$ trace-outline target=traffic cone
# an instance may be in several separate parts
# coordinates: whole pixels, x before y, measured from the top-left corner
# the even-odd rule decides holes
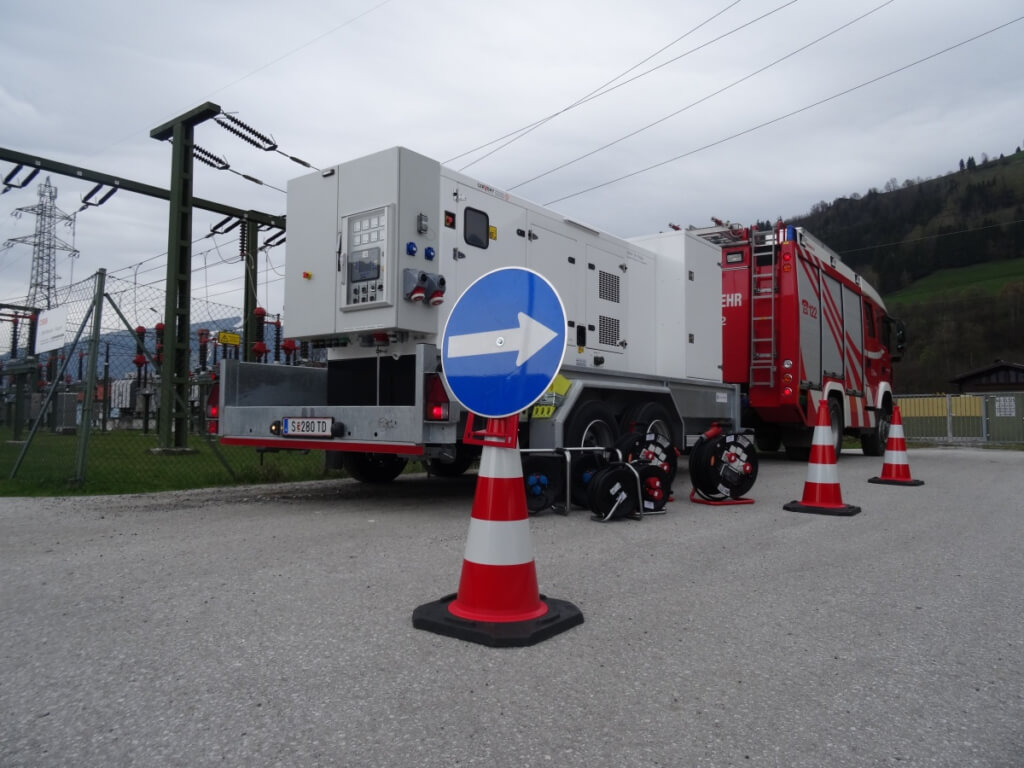
[[[583,622],[581,610],[569,602],[549,598],[539,593],[530,536],[526,497],[518,446],[502,447],[484,444],[458,592],[418,607],[413,611],[413,626],[440,634],[492,646],[525,646],[532,645]]]
[[[852,516],[861,512],[860,507],[844,504],[841,497],[841,491],[838,479],[836,454],[832,438],[832,433],[827,401],[824,397],[819,404],[816,426],[813,433],[807,476],[802,499],[785,504],[783,509],[790,511],[845,516]]]
[[[894,406],[890,428],[884,455],[882,472],[881,476],[870,478],[868,482],[880,484],[886,484],[908,486],[918,486],[923,485],[924,481],[912,479],[910,473],[904,433],[899,406]]]

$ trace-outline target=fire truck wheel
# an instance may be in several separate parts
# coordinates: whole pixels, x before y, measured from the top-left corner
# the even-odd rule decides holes
[[[842,406],[838,398],[830,397],[828,403],[829,416],[831,425],[834,449],[837,460],[841,452],[844,430],[843,413]]]
[[[403,471],[408,461],[404,457],[388,454],[363,453],[345,453],[344,467],[350,476],[361,482],[378,484],[392,481]]]
[[[656,402],[645,402],[626,410],[622,425],[623,432],[637,432],[642,434],[655,433],[666,437],[672,444],[677,446],[681,444],[681,431],[677,425],[678,419],[674,418],[664,406]]]
[[[785,447],[785,455],[788,460],[806,462],[809,460],[810,452],[810,447],[801,445],[787,445]]]
[[[876,412],[876,428],[870,432],[861,435],[861,444],[863,455],[876,457],[884,454],[888,438],[891,422],[891,410],[885,409]]]
[[[765,453],[773,453],[778,451],[782,444],[782,437],[780,432],[777,428],[765,427],[760,427],[756,429],[756,436],[755,441],[758,451]]]
[[[608,450],[614,447],[620,433],[617,421],[610,407],[602,401],[592,400],[583,402],[576,407],[569,419],[566,427],[564,445],[572,448],[581,447],[600,448]]]

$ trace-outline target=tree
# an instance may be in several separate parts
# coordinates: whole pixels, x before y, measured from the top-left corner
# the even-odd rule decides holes
[[[961,158],[959,162],[959,167],[960,171],[964,171],[965,169],[965,163],[964,159]]]
[[[977,164],[973,156],[969,156],[967,160],[967,165],[966,163],[967,170],[971,171],[975,170]]]

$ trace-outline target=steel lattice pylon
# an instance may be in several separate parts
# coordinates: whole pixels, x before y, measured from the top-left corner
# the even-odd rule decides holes
[[[19,208],[11,213],[16,217],[28,213],[37,215],[34,235],[11,238],[4,242],[4,249],[20,243],[33,245],[33,254],[28,296],[25,302],[27,306],[49,309],[56,305],[56,251],[67,251],[73,257],[78,255],[77,249],[57,236],[56,228],[59,221],[72,228],[72,241],[74,237],[75,215],[66,213],[56,206],[57,188],[51,185],[49,177],[38,186],[39,203],[33,206]]]

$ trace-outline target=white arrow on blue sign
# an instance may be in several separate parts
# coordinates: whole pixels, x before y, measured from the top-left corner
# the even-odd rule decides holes
[[[479,416],[501,418],[515,414],[527,408],[542,396],[558,373],[564,355],[566,339],[566,314],[560,298],[552,285],[540,274],[524,268],[512,267],[495,270],[482,276],[468,287],[453,306],[442,335],[442,357],[443,375],[453,395],[468,410]]]

